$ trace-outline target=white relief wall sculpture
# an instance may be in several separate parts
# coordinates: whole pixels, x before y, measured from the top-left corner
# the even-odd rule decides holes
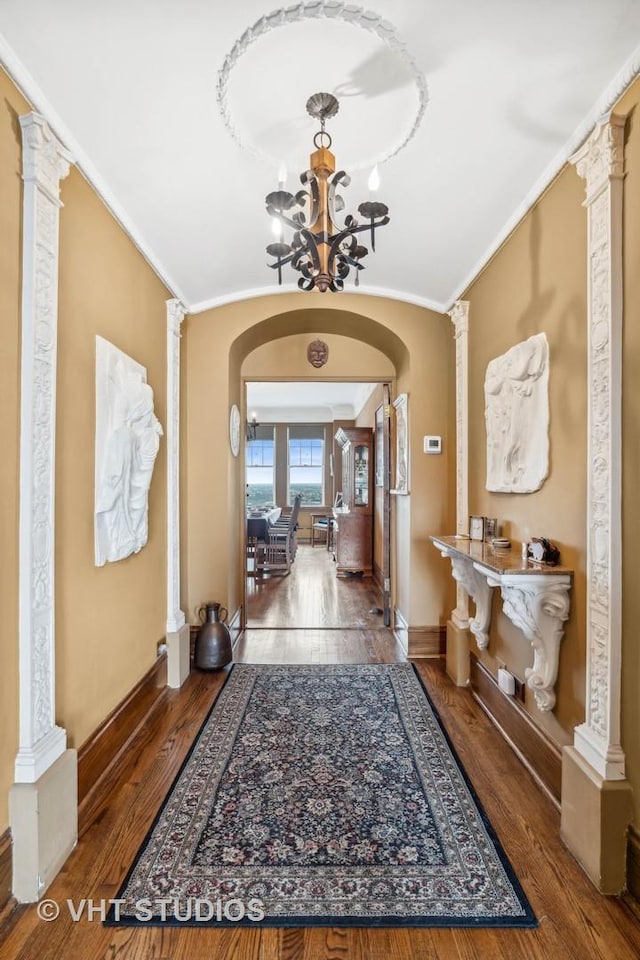
[[[396,429],[396,472],[395,487],[391,492],[395,494],[408,494],[409,490],[408,483],[408,394],[400,394],[393,403],[395,409]]]
[[[121,560],[142,549],[148,540],[148,495],[154,466],[163,430],[154,413],[153,389],[146,383],[146,369],[103,338],[96,336],[96,466],[95,489],[95,562],[97,566]]]
[[[488,364],[485,379],[485,414],[487,437],[487,468],[486,487],[490,492],[529,493],[539,489],[548,475],[549,467],[549,403],[548,392],[549,370],[549,353],[546,335],[542,333],[531,337],[515,346]]]

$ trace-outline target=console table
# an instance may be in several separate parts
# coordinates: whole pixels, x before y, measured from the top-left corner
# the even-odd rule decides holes
[[[525,670],[526,684],[533,692],[537,706],[543,712],[552,710],[556,700],[554,688],[557,676],[560,645],[570,606],[569,595],[574,571],[560,566],[550,566],[522,559],[519,553],[508,549],[493,548],[490,544],[452,536],[431,536],[430,539],[443,556],[451,560],[453,578],[461,584],[475,603],[477,615],[468,622],[480,650],[488,647],[493,587],[500,587],[504,613],[524,634],[534,650],[534,665]]]

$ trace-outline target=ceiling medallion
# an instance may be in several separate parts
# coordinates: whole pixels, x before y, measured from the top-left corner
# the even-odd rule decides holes
[[[276,29],[307,21],[327,20],[352,25],[378,37],[401,63],[412,80],[417,93],[417,107],[408,128],[372,161],[370,157],[350,166],[352,170],[363,168],[374,163],[382,164],[399,153],[412,139],[420,126],[428,101],[427,83],[413,56],[398,35],[394,26],[375,12],[340,0],[307,0],[285,8],[279,8],[261,17],[245,30],[228,53],[218,74],[217,91],[217,102],[223,120],[231,136],[239,146],[256,155],[268,156],[263,149],[250,142],[246,136],[242,136],[235,125],[228,99],[230,78],[238,62],[253,44]],[[268,157],[277,166],[280,158]]]
[[[277,240],[266,247],[267,254],[276,258],[269,266],[278,271],[278,283],[282,284],[282,267],[289,264],[301,273],[297,285],[304,291],[340,292],[351,269],[355,269],[355,285],[359,286],[359,272],[364,268],[360,261],[368,254],[368,248],[357,241],[356,235],[368,230],[372,251],[375,251],[375,230],[389,222],[388,207],[383,203],[375,201],[362,202],[357,208],[363,223],[349,213],[340,226],[336,216],[345,206],[342,196],[336,192],[338,188],[350,186],[350,178],[343,170],[336,173],[335,156],[331,151],[332,139],[325,129],[326,120],[335,116],[340,108],[337,98],[328,93],[316,93],[307,100],[306,109],[310,116],[320,121],[321,128],[314,136],[315,151],[311,154],[309,168],[299,176],[304,188],[294,195],[281,188],[266,196],[266,211],[273,219]],[[290,242],[283,240],[282,227],[294,230]]]

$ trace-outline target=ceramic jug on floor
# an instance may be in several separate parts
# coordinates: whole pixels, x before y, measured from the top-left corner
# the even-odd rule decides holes
[[[194,656],[194,663],[196,668],[202,670],[215,670],[220,669],[232,661],[232,653],[230,632],[226,622],[227,610],[220,603],[212,602],[200,606],[199,613],[201,618],[204,611],[204,619],[196,637]]]

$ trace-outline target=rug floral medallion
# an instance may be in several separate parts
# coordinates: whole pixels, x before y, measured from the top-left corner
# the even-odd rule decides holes
[[[350,665],[235,665],[140,851],[107,922],[128,924],[163,922],[177,924],[411,926],[533,926],[537,923],[517,880],[453,752],[411,663]]]

